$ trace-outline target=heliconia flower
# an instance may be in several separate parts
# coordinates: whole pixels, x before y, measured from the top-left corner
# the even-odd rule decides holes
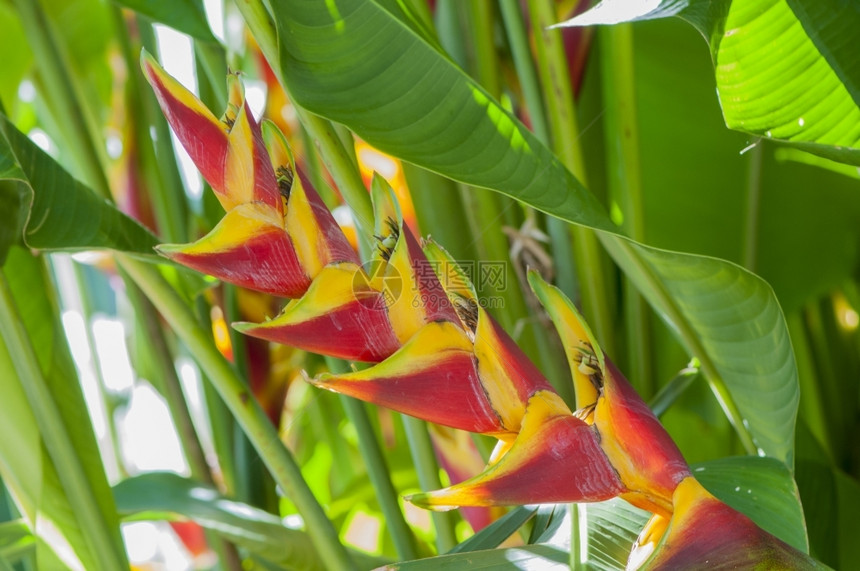
[[[297,169],[284,137],[273,124],[259,125],[246,104],[240,80],[235,74],[228,77],[229,105],[221,119],[217,119],[198,99],[164,71],[145,50],[142,55],[142,67],[173,130],[227,211],[221,222],[206,236],[191,244],[158,246],[158,251],[170,259],[199,271],[240,286],[284,297],[299,297],[306,292],[312,280],[326,265],[343,262],[359,263],[358,258],[321,199]],[[295,242],[290,235],[302,237]]]
[[[534,394],[529,400],[520,431],[509,450],[483,473],[470,480],[439,491],[417,494],[406,498],[416,505],[438,509],[448,509],[458,506],[518,505],[543,502],[600,501],[612,498],[626,490],[602,449],[594,429],[572,414],[557,394],[544,390]]]
[[[627,568],[674,569],[709,563],[735,568],[763,564],[776,568],[813,569],[813,560],[757,527],[751,520],[710,495],[692,476],[684,458],[658,420],[602,350],[570,300],[531,271],[527,279],[559,332],[572,373],[577,410],[572,412],[550,384],[481,305],[467,276],[443,249],[431,242],[421,244],[404,223],[391,187],[379,176],[371,182],[377,249],[369,266],[363,266],[328,209],[296,166],[284,136],[272,123],[259,124],[249,112],[238,76],[228,78],[229,106],[220,120],[144,52],[141,64],[173,129],[228,213],[208,235],[191,244],[160,246],[159,252],[180,263],[244,287],[292,299],[275,319],[233,325],[247,335],[341,358],[377,363],[366,369],[344,374],[324,374],[310,380],[313,384],[445,426],[494,436],[500,440],[483,473],[442,490],[412,495],[411,502],[433,509],[554,502],[590,502],[619,497],[654,514],[633,548]]]
[[[729,569],[783,569],[802,570],[823,568],[812,558],[780,540],[759,527],[748,517],[725,504],[713,496],[692,477],[687,477],[678,484],[673,494],[673,512],[671,516],[655,515],[640,534],[628,560],[627,569],[671,570],[697,568],[705,564],[710,568]]]
[[[245,334],[275,342],[295,346],[310,351],[345,359],[372,362],[379,362],[398,350],[400,344],[388,319],[383,294],[370,286],[361,268],[352,263],[343,263],[328,266],[322,269],[303,297],[290,302],[277,318],[261,323],[233,323],[234,328]]]
[[[544,282],[536,272],[530,272],[528,277],[530,285],[545,308],[559,333],[573,374],[578,410],[576,414],[596,429],[600,436],[600,445],[607,455],[628,491],[621,496],[637,507],[656,513],[672,514],[672,495],[679,482],[690,475],[690,470],[679,449],[648,407],[610,360],[603,354],[588,327],[571,302],[556,288]]]
[[[472,337],[456,322],[443,320],[427,323],[399,350],[381,363],[357,372],[335,375],[324,374],[313,380],[316,385],[442,425],[495,436],[511,443],[520,429],[529,399],[537,392],[552,390],[548,382],[527,359],[513,342],[482,308],[476,307],[476,334]]]
[[[230,99],[227,110],[221,119],[217,119],[201,101],[161,68],[153,57],[144,50],[141,56],[141,63],[144,74],[154,90],[160,105],[172,129],[203,176],[212,187],[223,207],[228,211],[239,204],[261,201],[281,212],[281,201],[277,181],[266,155],[260,127],[246,104],[240,81],[236,75],[230,75],[228,81]]]

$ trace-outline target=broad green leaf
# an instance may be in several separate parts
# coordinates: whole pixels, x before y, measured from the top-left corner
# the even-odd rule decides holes
[[[324,568],[322,562],[305,532],[287,528],[279,518],[258,508],[225,497],[212,488],[169,472],[153,472],[127,479],[114,486],[113,491],[119,509],[126,521],[161,519],[167,520],[192,519],[203,527],[213,531],[239,546],[269,562],[294,569],[315,570]],[[365,568],[383,564],[382,559],[359,555]]]
[[[747,515],[759,526],[788,544],[805,553],[809,552],[805,521],[798,491],[791,474],[784,464],[773,459],[747,456],[718,459],[693,466],[693,474],[706,489],[731,507]]]
[[[4,210],[0,216],[0,221],[13,227],[23,228],[23,242],[32,249],[71,250],[110,248],[142,254],[153,255],[152,248],[158,242],[150,232],[105,200],[95,196],[93,192],[72,177],[50,157],[13,126],[5,116],[0,115],[0,190],[4,195],[0,201],[3,206],[19,204],[19,209]],[[8,233],[2,231],[0,238],[8,241],[0,242],[0,261],[10,245]]]
[[[58,321],[58,312],[43,259],[17,247],[11,250],[3,271],[30,344],[35,351],[43,381],[59,417],[40,419],[20,379],[17,368],[9,352],[11,341],[4,336],[0,364],[4,398],[1,402],[3,420],[15,426],[10,433],[21,435],[15,439],[4,439],[0,452],[3,479],[23,507],[24,514],[35,529],[55,528],[57,532],[43,538],[59,556],[76,558],[86,569],[99,564],[102,554],[94,554],[90,534],[100,533],[95,524],[74,509],[69,494],[92,498],[93,505],[117,552],[122,553],[119,522],[104,472],[90,419],[62,328]],[[40,434],[40,427],[47,423],[60,423],[72,446],[72,450],[64,450],[67,460],[78,464],[86,480],[73,482],[57,466]]]
[[[720,100],[727,127],[792,144],[804,150],[842,162],[860,165],[860,61],[856,48],[856,32],[860,27],[860,4],[844,0],[749,0],[733,2],[729,0],[660,0],[644,3],[621,0],[605,0],[591,10],[564,23],[568,25],[614,24],[619,22],[660,18],[677,15],[695,25],[710,42]]]
[[[424,571],[437,571],[441,569],[465,569],[526,570],[569,569],[567,552],[549,545],[529,545],[521,547],[468,552],[441,556],[394,564],[386,566],[387,570]]]
[[[431,44],[389,10],[390,2],[347,0],[329,3],[275,0],[273,4],[281,50],[281,70],[293,98],[311,111],[343,124],[379,149],[459,181],[500,191],[561,219],[600,230],[602,238],[616,260],[655,306],[677,329],[687,348],[699,358],[711,381],[726,386],[758,448],[790,464],[792,460],[794,422],[798,398],[796,366],[781,311],[772,291],[762,280],[738,267],[715,259],[659,250],[620,238],[601,205],[530,132]],[[753,359],[748,347],[756,347]]]
[[[216,41],[208,24],[202,0],[174,0],[170,2],[154,2],[150,0],[112,0],[117,4],[136,11],[148,18],[166,25],[200,40],[212,42]]]

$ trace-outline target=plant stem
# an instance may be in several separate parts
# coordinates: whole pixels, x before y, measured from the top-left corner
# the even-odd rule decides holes
[[[414,537],[401,510],[397,494],[392,483],[388,466],[377,436],[374,430],[365,404],[356,399],[342,394],[338,395],[347,417],[356,429],[360,450],[372,484],[384,516],[385,521],[394,542],[400,560],[412,560],[418,558],[417,549]],[[348,371],[347,363],[327,356],[326,363],[331,373],[343,373]]]
[[[246,386],[216,348],[208,332],[201,328],[186,304],[163,278],[154,267],[117,252],[116,259],[133,278],[188,347],[247,435],[285,494],[294,502],[303,518],[309,534],[319,554],[329,569],[354,569],[354,563],[339,540],[337,532],[304,480],[300,469],[292,455],[280,439],[278,433]]]
[[[297,114],[300,121],[317,144],[324,162],[346,202],[353,212],[359,239],[367,240],[373,233],[374,223],[373,210],[369,194],[362,180],[356,164],[339,137],[331,122],[311,113],[296,105]]]
[[[458,184],[449,179],[409,163],[402,163],[402,167],[412,201],[418,225],[421,233],[426,236],[430,236],[440,244],[458,261],[477,260],[468,229],[468,224],[464,215]]]
[[[640,242],[644,241],[644,220],[633,58],[633,32],[630,24],[601,27],[598,35],[601,51],[601,75],[603,87],[604,121],[608,189],[610,198],[618,204],[623,215],[623,227],[629,237]],[[628,376],[641,396],[646,399],[656,391],[652,368],[652,351],[648,308],[646,302],[626,276],[623,287],[628,363]]]
[[[19,313],[4,272],[0,272],[0,333],[6,345],[18,378],[29,402],[40,431],[43,443],[54,465],[76,520],[80,523],[87,546],[100,569],[107,570],[128,568],[118,531],[110,528],[99,509],[99,505],[62,420],[62,416],[49,389]]]
[[[244,468],[235,472],[235,496],[241,500],[262,509],[271,510],[272,506],[267,504],[265,483],[266,477],[265,471],[253,446],[240,427],[234,423],[233,446],[233,452],[235,464]],[[245,337],[235,329],[229,328],[229,334],[233,355],[232,367],[239,378],[250,391],[247,347]],[[227,324],[243,320],[240,313],[238,296],[239,288],[233,284],[225,283],[223,287],[224,311],[224,319]]]
[[[77,164],[81,166],[86,181],[101,197],[110,198],[109,184],[105,175],[103,150],[97,148],[94,142],[101,139],[92,136],[93,126],[89,118],[89,108],[83,104],[83,99],[70,72],[71,66],[60,45],[52,24],[45,14],[40,0],[14,0],[18,12],[35,57],[39,77],[45,84],[44,94],[56,111],[58,124],[68,126],[64,131],[70,150],[77,158]]]
[[[681,371],[667,383],[663,386],[659,392],[650,400],[648,404],[654,414],[658,417],[662,416],[666,411],[700,376],[700,371],[698,367],[691,365]]]
[[[549,0],[529,0],[528,4],[532,19],[532,29],[537,45],[538,70],[544,86],[548,116],[554,119],[549,122],[553,149],[568,169],[587,187],[586,171],[580,143],[573,95],[566,63],[560,31],[547,28],[556,23],[555,4]],[[610,308],[608,304],[611,290],[606,273],[606,262],[599,247],[595,231],[579,226],[571,228],[578,281],[582,294],[583,313],[607,353],[613,354],[615,345]]]
[[[437,461],[426,421],[404,415],[401,416],[422,492],[442,488]],[[441,512],[433,511],[431,515],[436,531],[436,541],[438,554],[446,553],[457,544],[453,512]]]
[[[133,281],[125,277],[126,293],[135,310],[135,315],[142,320],[160,378],[160,385],[180,438],[180,443],[187,459],[192,477],[197,480],[210,485],[215,485],[200,441],[192,420],[168,344],[153,307]]]
[[[742,263],[750,272],[756,272],[759,226],[759,216],[761,196],[761,186],[763,154],[763,148],[766,143],[763,139],[759,139],[752,147],[749,152],[749,169],[748,167],[745,219],[744,229]]]
[[[399,558],[403,560],[412,560],[418,558],[417,550],[412,532],[407,523],[399,504],[397,494],[393,486],[386,461],[371,423],[365,404],[359,400],[340,394],[340,399],[347,416],[356,429],[360,451],[368,471],[368,475],[376,492],[387,528],[390,532]]]
[[[141,153],[142,169],[153,206],[160,236],[168,241],[176,243],[186,242],[189,237],[187,224],[188,208],[184,186],[178,169],[171,135],[167,122],[160,110],[153,91],[149,88],[142,89],[142,73],[139,63],[139,54],[134,53],[130,45],[122,47],[129,73],[128,86],[129,98],[135,106],[137,144]],[[136,21],[142,45],[155,54],[156,42],[151,22],[137,16]],[[155,128],[155,137],[150,136],[149,125]],[[128,44],[127,38],[120,44]],[[116,7],[116,14],[121,13]]]

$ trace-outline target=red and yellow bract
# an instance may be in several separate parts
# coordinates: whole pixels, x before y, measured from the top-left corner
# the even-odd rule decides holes
[[[813,560],[757,527],[752,521],[707,493],[693,477],[678,448],[634,389],[605,355],[571,302],[558,290],[530,272],[530,284],[559,331],[573,376],[577,410],[572,412],[537,369],[478,302],[471,284],[443,249],[431,242],[421,244],[403,223],[390,187],[377,178],[372,185],[378,250],[365,268],[321,200],[297,169],[285,139],[274,124],[259,125],[248,110],[238,78],[230,75],[230,105],[220,120],[145,54],[141,63],[170,124],[228,213],[211,233],[194,244],[163,246],[158,251],[175,261],[245,287],[292,299],[278,317],[266,322],[233,325],[246,334],[341,358],[377,363],[365,370],[339,375],[323,374],[311,380],[315,385],[446,426],[494,436],[500,440],[484,473],[446,489],[413,495],[410,502],[435,509],[555,502],[587,502],[619,497],[654,514],[633,549],[628,567],[662,569],[689,568],[704,563],[749,566],[763,563],[796,568],[814,568]],[[429,264],[428,257],[454,271],[455,279],[435,274],[440,264]],[[397,280],[399,291],[390,290],[391,280]]]

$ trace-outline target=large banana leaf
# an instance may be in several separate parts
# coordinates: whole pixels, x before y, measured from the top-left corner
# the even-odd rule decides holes
[[[24,381],[45,385],[35,389],[48,403],[33,398],[34,388],[22,386],[20,346],[4,326],[0,347],[0,427],[5,437],[0,439],[0,473],[17,501],[32,530],[54,529],[53,533],[39,533],[54,551],[63,557],[66,567],[91,569],[100,568],[105,561],[121,561],[124,556],[116,512],[102,465],[91,423],[64,334],[58,321],[55,301],[47,293],[52,290],[43,259],[15,246],[10,252],[3,271],[20,320],[38,362],[39,378]],[[71,447],[46,442],[44,428],[49,425],[65,434]],[[43,561],[55,560],[53,553],[37,553],[42,569],[52,567]],[[92,535],[102,533],[114,553],[106,553],[105,544],[91,541]],[[89,505],[87,511],[79,509],[81,500]],[[49,409],[58,412],[56,416],[43,414]],[[62,455],[64,464],[59,464],[58,455]],[[83,477],[73,476],[72,472],[79,472]]]
[[[729,409],[736,406],[758,449],[791,465],[798,390],[793,354],[781,310],[768,284],[741,268],[721,260],[660,250],[620,238],[601,205],[562,165],[556,157],[522,125],[437,49],[397,2],[348,0],[324,3],[298,0],[273,0],[272,5],[279,32],[282,74],[294,99],[309,110],[344,124],[380,149],[459,181],[500,191],[559,218],[596,229],[614,257],[658,311],[675,327],[688,349],[700,359],[712,383],[728,389],[722,396]]]
[[[153,2],[146,0],[113,0],[117,3],[135,11],[155,21],[166,24],[197,39],[209,42],[217,41],[208,25],[202,0],[175,0],[171,2]]]
[[[856,54],[856,32],[860,27],[860,4],[842,0],[665,0],[655,3],[630,2],[625,0],[605,0],[590,11],[568,21],[565,25],[613,24],[618,22],[659,18],[677,15],[695,25],[709,41],[714,63],[718,92],[727,126],[731,128],[794,144],[805,150],[843,162],[860,166],[860,61]]]
[[[143,254],[153,254],[152,248],[157,242],[156,238],[147,230],[76,180],[43,151],[12,125],[4,115],[0,114],[0,212],[0,264],[9,246],[20,241],[23,233],[23,243],[29,247],[39,249],[63,250],[111,248]]]

